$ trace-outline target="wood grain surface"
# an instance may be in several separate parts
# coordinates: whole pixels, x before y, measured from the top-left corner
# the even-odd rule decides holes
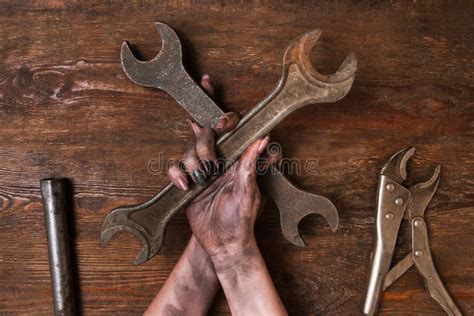
[[[465,315],[474,315],[474,142],[474,30],[472,1],[290,1],[176,1],[97,1],[90,3],[79,1],[0,1],[0,315],[52,315],[52,304],[44,223],[38,180],[52,176],[70,177],[74,185],[75,251],[77,258],[81,310],[84,315],[137,315],[143,312],[166,279],[185,246],[191,233],[183,213],[171,220],[162,251],[150,261],[136,268],[131,264],[141,245],[130,234],[121,234],[103,249],[99,241],[102,220],[111,209],[119,205],[144,202],[169,182],[164,171],[150,166],[159,159],[178,158],[191,135],[184,111],[164,92],[134,85],[122,72],[118,53],[123,40],[131,41],[144,59],[151,58],[160,50],[160,40],[152,22],[163,21],[174,27],[183,42],[185,64],[194,78],[209,72],[218,86],[217,100],[226,110],[239,111],[249,109],[269,93],[280,76],[282,55],[291,38],[317,27],[325,32],[312,56],[315,66],[323,73],[334,72],[350,50],[358,55],[359,67],[354,85],[347,97],[338,103],[307,106],[291,115],[273,131],[272,138],[281,143],[286,157],[315,162],[315,170],[289,175],[298,186],[331,198],[340,212],[340,229],[333,235],[321,216],[309,216],[299,226],[307,245],[304,249],[290,245],[281,235],[277,208],[270,202],[256,225],[256,234],[268,267],[290,315],[360,315],[374,238],[375,192],[380,169],[390,155],[405,146],[414,145],[418,151],[407,167],[414,182],[424,180],[437,162],[443,166],[439,188],[426,213],[433,257],[443,281]],[[426,291],[421,275],[413,268],[385,292],[380,309],[381,315],[444,315],[442,310]],[[395,259],[400,259],[408,252],[409,230],[402,228]],[[224,296],[219,293],[210,315],[230,315]]]

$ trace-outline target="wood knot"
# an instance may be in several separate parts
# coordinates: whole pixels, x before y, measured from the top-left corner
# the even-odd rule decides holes
[[[0,195],[0,211],[2,211],[8,208],[9,204],[8,199],[5,197]]]
[[[65,89],[67,85],[67,78],[65,74],[59,71],[55,70],[44,70],[33,73],[32,80],[33,89],[41,96],[50,98],[56,100],[63,98]]]

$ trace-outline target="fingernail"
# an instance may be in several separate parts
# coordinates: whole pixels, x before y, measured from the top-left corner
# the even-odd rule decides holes
[[[213,169],[214,167],[212,175],[214,176],[222,174],[223,168],[224,170],[224,165],[222,161],[221,160],[217,160],[217,162],[213,162],[214,166],[213,165]]]
[[[184,191],[188,190],[188,186],[185,180],[181,178],[176,179],[177,183],[178,188],[179,188]]]
[[[214,161],[209,160],[205,160],[204,163],[204,165],[208,174],[213,175],[216,173],[216,165]]]
[[[188,121],[190,125],[193,130],[194,134],[198,137],[200,136],[202,129],[197,123],[193,120],[188,119]]]
[[[257,151],[260,152],[264,152],[262,151],[266,148],[264,148],[267,144],[266,145],[266,140],[268,137],[269,136],[265,137],[265,138],[261,140],[261,142]]]
[[[197,170],[193,171],[193,176],[196,182],[199,186],[205,186],[206,184],[206,180],[204,175],[200,170]]]
[[[204,89],[209,95],[214,96],[215,93],[212,81],[209,75],[204,73],[201,79],[201,85]]]

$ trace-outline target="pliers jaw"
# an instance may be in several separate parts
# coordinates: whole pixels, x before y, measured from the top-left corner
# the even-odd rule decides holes
[[[401,184],[405,181],[407,177],[407,173],[406,169],[407,161],[412,157],[415,152],[415,147],[406,147],[398,152],[392,156],[382,169],[381,174],[390,178],[400,184]]]
[[[410,202],[405,217],[407,219],[417,216],[423,216],[425,210],[437,189],[440,178],[441,165],[437,165],[431,177],[427,181],[412,185],[409,189],[411,193]],[[407,178],[407,173],[406,168],[408,160],[415,154],[415,147],[406,147],[393,155],[384,166],[380,174],[387,177],[401,185]]]
[[[423,217],[427,206],[436,192],[440,179],[441,166],[437,165],[434,170],[432,175],[429,179],[425,181],[411,186],[409,189],[411,193],[411,198],[410,202],[408,206],[408,210],[406,218],[411,219],[415,217]]]
[[[411,193],[410,202],[404,217],[406,219],[410,219],[416,216],[423,216],[425,210],[437,189],[440,178],[441,165],[437,165],[431,177],[427,181],[412,185],[409,189]],[[415,154],[415,147],[406,147],[393,155],[384,166],[380,174],[389,178],[400,185],[407,179],[407,173],[406,168],[408,160]]]

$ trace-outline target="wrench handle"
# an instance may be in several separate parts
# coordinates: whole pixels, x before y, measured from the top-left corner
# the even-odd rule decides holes
[[[200,126],[209,126],[214,127],[218,120],[224,113],[202,89],[196,83],[182,67],[181,70],[168,78],[173,82],[166,85],[166,89],[163,89],[161,85],[155,87],[161,89],[162,89],[172,96],[178,103],[181,107],[185,109]]]
[[[238,159],[245,148],[257,139],[265,136],[288,115],[299,108],[312,103],[321,103],[321,100],[311,99],[312,95],[308,92],[314,90],[313,86],[304,80],[302,73],[297,65],[293,64],[288,67],[288,74],[281,79],[285,82],[277,87],[278,91],[272,95],[274,95],[272,99],[267,101],[259,110],[254,112],[243,118],[244,123],[236,128],[231,134],[227,135],[218,141],[217,146],[218,154],[227,160],[233,162]]]

